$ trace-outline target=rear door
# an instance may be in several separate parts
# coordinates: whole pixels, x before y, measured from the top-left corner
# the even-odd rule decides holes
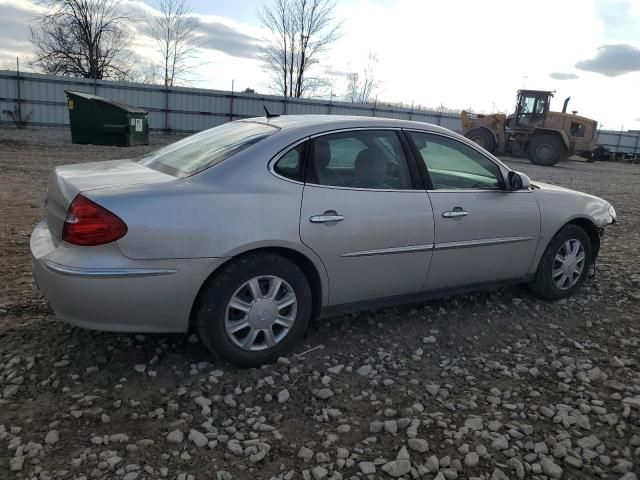
[[[319,255],[327,270],[330,286],[329,303],[335,305],[394,296],[419,291],[424,283],[431,259],[434,236],[433,214],[427,194],[420,182],[415,163],[411,169],[406,142],[398,130],[354,130],[318,136],[311,139],[306,183],[304,188],[300,222],[301,240]]]
[[[505,190],[503,177],[499,165],[478,150],[454,138],[438,134],[419,132],[408,132],[409,137],[414,143],[432,184],[428,192],[433,207],[435,227],[435,241],[432,263],[425,290],[433,290],[519,278],[525,276],[533,259],[540,233],[540,211],[534,195],[530,190],[512,191]]]

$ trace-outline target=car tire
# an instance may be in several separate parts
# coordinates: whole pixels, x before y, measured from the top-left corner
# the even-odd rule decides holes
[[[495,150],[496,144],[495,140],[492,134],[485,128],[475,128],[466,133],[465,137],[471,140],[486,150],[491,153]]]
[[[288,353],[303,337],[310,320],[312,308],[312,295],[309,283],[305,275],[295,263],[280,255],[268,253],[256,253],[242,257],[225,266],[208,281],[200,295],[195,312],[195,322],[199,336],[207,348],[230,363],[243,367],[255,367],[273,362],[279,357]],[[281,311],[278,302],[283,305],[290,300],[293,293],[295,312],[290,304]],[[278,322],[286,316],[291,325],[287,329]],[[273,299],[266,298],[277,285],[281,281],[279,290],[273,294]],[[249,325],[236,332],[231,332],[245,323]],[[260,293],[254,294],[256,282]],[[235,305],[241,306],[243,310],[236,310]],[[252,343],[252,338],[243,334],[256,336]],[[241,345],[249,341],[248,347]]]
[[[592,249],[590,238],[584,230],[576,225],[569,224],[563,227],[552,239],[544,252],[533,280],[529,285],[530,290],[538,297],[549,300],[555,300],[569,297],[579,290],[585,281],[591,265]],[[556,256],[563,257],[562,252],[567,251],[568,242],[572,244],[573,249],[578,241],[580,244],[584,259],[579,276],[575,273],[562,288],[558,285],[562,278],[562,274],[568,275],[563,271],[564,265]],[[570,264],[566,270],[572,270]]]
[[[539,134],[530,139],[527,151],[528,157],[532,163],[545,166],[552,166],[562,160],[566,155],[566,149],[564,144],[557,135],[551,134]]]

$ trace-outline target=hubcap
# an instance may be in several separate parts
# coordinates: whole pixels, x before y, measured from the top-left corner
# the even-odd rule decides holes
[[[554,150],[551,144],[541,144],[536,147],[536,155],[539,159],[544,160],[548,160],[552,158]]]
[[[258,276],[249,280],[236,290],[227,304],[225,318],[225,331],[231,341],[237,346],[248,351],[264,350],[274,346],[285,338],[294,324],[297,312],[297,299],[293,288],[282,278],[275,276]]]
[[[562,290],[568,289],[575,285],[582,275],[585,265],[585,251],[581,242],[576,239],[569,239],[559,249],[554,259],[552,271],[553,280],[556,287]]]

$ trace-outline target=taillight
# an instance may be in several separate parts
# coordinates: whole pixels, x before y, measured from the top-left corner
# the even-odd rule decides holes
[[[124,236],[127,232],[127,226],[119,217],[94,202],[79,194],[75,197],[70,206],[64,223],[62,235],[62,240],[68,243],[83,246],[94,246],[109,243],[117,240]]]

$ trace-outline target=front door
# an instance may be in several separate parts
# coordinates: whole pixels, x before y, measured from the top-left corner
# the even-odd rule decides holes
[[[540,214],[537,202],[530,190],[508,191],[504,189],[504,179],[498,164],[474,148],[456,139],[442,135],[419,132],[409,132],[409,136],[415,143],[432,183],[429,193],[434,212],[435,238],[433,258],[425,290],[434,290],[524,277],[529,270],[537,245],[540,233]]]
[[[424,283],[431,259],[433,244],[433,215],[426,191],[417,182],[415,173],[411,173],[398,130],[355,130],[321,136],[311,139],[306,184],[304,188],[300,222],[301,240],[319,255],[325,265],[329,279],[329,303],[335,305],[418,292]]]

